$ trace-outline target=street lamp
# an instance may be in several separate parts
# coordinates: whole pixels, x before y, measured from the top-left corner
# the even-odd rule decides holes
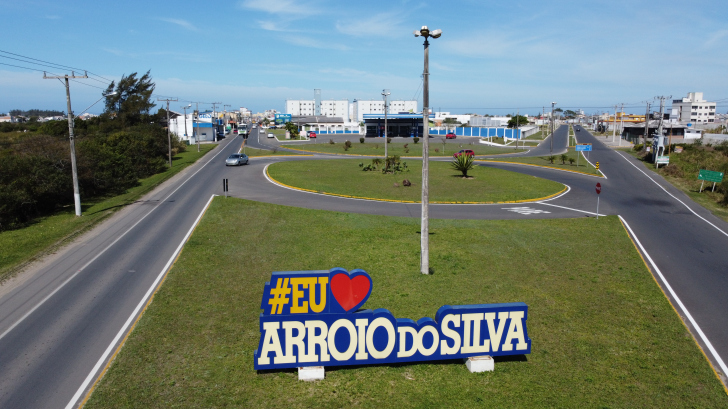
[[[428,164],[429,160],[429,128],[429,86],[428,79],[429,75],[428,68],[428,58],[429,37],[438,38],[442,35],[442,30],[436,30],[430,31],[427,26],[422,26],[421,30],[414,30],[415,37],[424,36],[424,59],[423,82],[423,134],[424,142],[422,158],[422,189],[421,212],[421,259],[420,266],[422,274],[429,274],[429,212],[428,208],[429,194],[429,168]]]
[[[183,106],[182,108],[184,111],[184,119],[185,133],[184,135],[186,139],[188,138],[187,129],[187,124],[186,109],[190,108],[191,106],[191,104],[186,105],[188,106]]]
[[[384,104],[385,126],[384,134],[385,140],[385,169],[386,171],[387,164],[387,160],[388,156],[387,153],[387,140],[388,134],[387,136],[388,130],[387,115],[388,107],[387,102],[387,98],[390,94],[389,90],[388,89],[384,89],[381,93],[384,99]]]
[[[554,107],[556,103],[557,102],[552,102],[551,121],[551,128],[550,147],[550,154],[553,155],[553,148],[554,128],[555,125],[554,120]]]

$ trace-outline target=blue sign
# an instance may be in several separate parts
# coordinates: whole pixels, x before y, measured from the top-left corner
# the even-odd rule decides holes
[[[577,152],[582,151],[592,151],[592,145],[590,144],[578,144],[574,147]]]
[[[284,124],[288,122],[291,122],[292,118],[292,114],[275,114],[275,124],[277,125]]]
[[[486,304],[452,306],[446,305],[438,309],[434,319],[426,317],[418,320],[396,318],[386,309],[361,309],[371,294],[373,286],[371,278],[365,271],[357,269],[349,272],[341,268],[334,268],[330,270],[275,272],[265,285],[261,308],[264,312],[260,316],[260,341],[254,356],[254,369],[260,370],[314,366],[332,366],[359,365],[453,359],[487,355],[494,356],[530,354],[531,346],[526,324],[528,309],[526,303]]]

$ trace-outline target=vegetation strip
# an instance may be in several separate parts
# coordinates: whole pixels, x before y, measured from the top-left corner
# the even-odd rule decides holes
[[[325,154],[344,156],[365,157],[384,156],[384,148],[381,148],[381,153],[361,154],[346,153],[330,152],[324,149],[319,150],[294,147],[287,145],[281,145],[281,148],[289,149],[297,151],[310,152]],[[482,150],[490,150],[486,147],[479,145],[463,145],[462,147],[452,148],[451,152],[445,152],[441,155],[436,152],[431,152],[440,149],[435,145],[439,143],[432,141],[430,147],[430,153],[431,157],[450,157],[455,153],[462,149],[470,149],[477,150],[479,148]],[[476,151],[476,156],[494,156],[525,152],[527,150],[519,149],[513,151],[494,153],[479,153]],[[389,144],[389,154],[399,154],[398,150],[402,144]],[[403,155],[399,155],[400,157],[415,158],[421,158],[421,154],[412,156]],[[415,147],[420,148],[422,145],[413,144],[410,148],[414,149]],[[509,148],[490,148],[496,150],[511,149]],[[326,146],[326,144],[316,144],[313,146]],[[396,149],[398,151],[392,151],[392,148]],[[365,145],[372,145],[371,142]],[[343,147],[344,143],[339,145]],[[353,147],[349,149],[355,149]]]
[[[298,190],[335,196],[358,199],[405,203],[419,203],[420,162],[413,164],[411,170],[395,174],[382,174],[381,170],[366,171],[369,167],[351,160],[319,160],[321,161],[279,162],[271,165],[265,169],[266,177],[282,186]],[[566,188],[561,183],[505,170],[476,167],[471,172],[473,177],[466,179],[460,176],[458,171],[451,170],[451,162],[432,162],[430,176],[430,204],[486,204],[531,202],[550,198],[564,192]],[[409,182],[413,186],[405,186],[405,181]]]
[[[594,177],[606,178],[600,170],[598,174],[594,174],[576,170],[573,170],[556,167],[519,162],[508,161],[494,160],[481,159],[477,159],[474,161],[479,162],[505,163],[512,164],[538,167],[540,167],[558,170],[582,174]]]
[[[86,408],[115,407],[312,407],[375,406],[383,408],[420,407],[725,407],[725,391],[647,270],[617,217],[537,220],[431,220],[431,263],[434,275],[419,275],[419,219],[310,210],[229,198],[216,198],[122,349],[86,404]],[[327,368],[325,380],[315,383],[298,382],[296,371],[255,372],[252,358],[260,336],[258,325],[263,285],[273,271],[319,270],[335,266],[364,269],[373,277],[376,287],[364,308],[387,308],[397,317],[432,317],[439,306],[522,301],[529,305],[528,325],[534,349],[526,359],[497,359],[495,372],[470,374],[461,361],[352,368]],[[246,236],[219,241],[220,232],[242,223],[246,226]]]

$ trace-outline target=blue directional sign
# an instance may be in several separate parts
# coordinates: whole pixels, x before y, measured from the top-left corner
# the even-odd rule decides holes
[[[587,152],[592,151],[592,145],[590,144],[578,144],[574,147],[577,152],[582,151]]]

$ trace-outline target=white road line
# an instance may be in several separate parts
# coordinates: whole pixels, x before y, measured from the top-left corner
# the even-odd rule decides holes
[[[659,187],[667,194],[687,208],[691,212],[696,216],[710,225],[720,232],[724,235],[728,237],[728,233],[722,230],[717,226],[709,221],[698,214],[691,208],[685,203],[672,194],[656,181],[645,172],[630,161],[620,152],[618,152],[627,162],[644,175]]]
[[[113,350],[115,346],[125,333],[130,325],[134,322],[137,315],[144,306],[149,298],[154,292],[158,284],[165,275],[186,242],[201,219],[216,195],[212,195],[205,206],[201,211],[197,218],[172,255],[146,293],[120,330],[114,338],[70,401],[65,408],[70,409],[74,407],[76,403]]]
[[[43,299],[19,319],[0,335],[0,341],[9,333],[46,302],[85,269],[113,246],[160,206],[170,197],[179,190],[179,189],[213,160],[216,158],[223,149],[222,149],[210,159],[187,179],[183,182],[173,191],[162,200],[151,210],[111,243],[89,261],[86,263]],[[228,144],[233,141],[231,140]]]
[[[573,211],[589,214],[597,216],[597,213],[595,213],[578,209],[571,208],[547,203],[546,204],[545,201],[537,202],[535,202],[541,204],[555,207]],[[608,216],[604,214],[603,214],[599,214],[599,216]]]
[[[619,215],[620,220],[622,221],[637,244],[642,252],[650,263],[652,267],[677,304],[688,319],[722,370],[724,375],[728,373],[728,368],[699,326],[667,281],[651,257],[646,251],[637,237],[631,228],[621,215]]]

